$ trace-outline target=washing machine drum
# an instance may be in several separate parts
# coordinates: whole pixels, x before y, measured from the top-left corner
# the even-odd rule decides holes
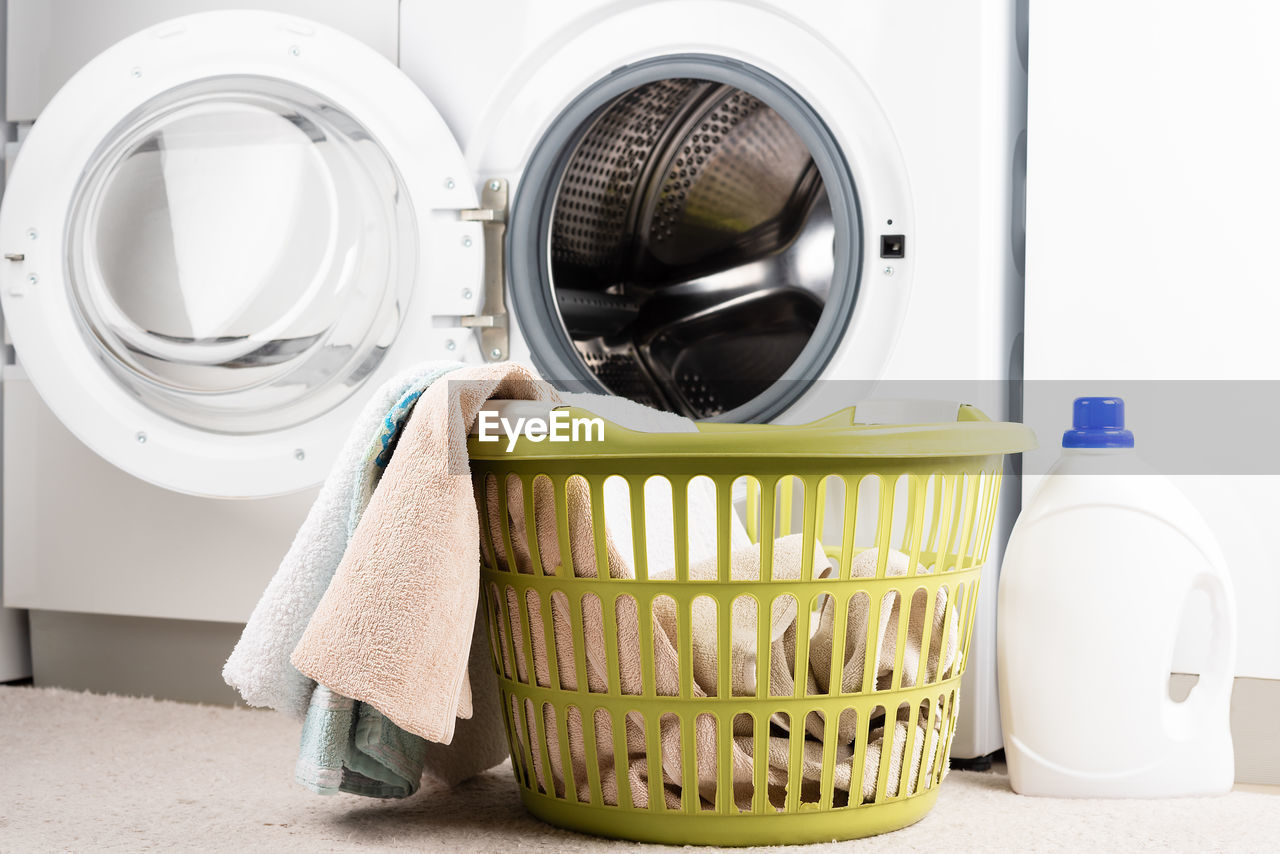
[[[806,142],[792,125],[762,99],[734,86],[703,79],[661,79],[635,87],[603,106],[581,131],[557,178],[550,218],[550,282],[561,322],[588,375],[609,391],[698,418],[733,416],[747,420],[764,416],[763,408],[751,405],[789,372],[813,337],[828,301],[835,272],[832,216],[825,183]]]

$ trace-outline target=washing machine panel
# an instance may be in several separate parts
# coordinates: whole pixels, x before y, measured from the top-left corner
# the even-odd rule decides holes
[[[416,360],[443,353],[456,338],[458,357],[481,358],[472,336],[457,334],[460,323],[477,313],[482,298],[483,242],[477,209],[480,201],[455,139],[425,96],[398,68],[359,40],[312,22],[268,12],[219,11],[169,21],[123,40],[83,67],[49,103],[25,140],[11,173],[0,218],[0,287],[5,317],[22,366],[56,416],[93,450],[122,469],[159,486],[196,495],[254,497],[287,493],[321,481],[362,401],[358,391]]]

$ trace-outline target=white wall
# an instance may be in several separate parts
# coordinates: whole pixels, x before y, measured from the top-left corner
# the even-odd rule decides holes
[[[1124,0],[1032,3],[1029,95],[1026,332],[1027,411],[1043,449],[1026,461],[1031,470],[1053,455],[1075,394],[1114,394],[1106,380],[1276,380],[1280,378],[1280,55],[1280,5],[1266,0]],[[1230,565],[1240,607],[1238,675],[1280,679],[1280,552],[1274,536],[1280,516],[1280,477],[1235,473],[1177,478],[1214,527]],[[1280,408],[1280,384],[1272,401],[1260,384],[1256,411],[1200,413],[1194,399],[1159,413],[1130,410],[1136,433],[1158,433],[1163,419],[1205,419],[1197,441],[1232,442],[1231,423]],[[1195,670],[1200,634],[1193,628],[1174,667]]]

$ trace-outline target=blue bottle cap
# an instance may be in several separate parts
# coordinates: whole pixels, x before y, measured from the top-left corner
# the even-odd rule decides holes
[[[1081,397],[1074,400],[1073,411],[1073,429],[1064,432],[1062,442],[1063,448],[1134,448],[1134,436],[1125,426],[1123,399],[1115,397]]]

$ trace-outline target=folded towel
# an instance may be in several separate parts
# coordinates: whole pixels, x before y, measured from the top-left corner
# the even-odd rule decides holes
[[[292,665],[289,659],[345,553],[353,519],[360,516],[381,470],[378,461],[387,453],[387,422],[395,419],[397,413],[407,412],[423,389],[439,377],[461,367],[458,363],[429,363],[408,370],[379,387],[357,419],[346,442],[297,535],[254,610],[241,637],[222,670],[226,683],[238,690],[248,705],[269,707],[300,717],[306,714],[315,683]]]
[[[465,441],[480,408],[489,398],[555,400],[557,394],[523,367],[508,362],[458,369],[447,381],[430,385],[417,401],[380,482],[353,533],[345,554],[290,659],[298,670],[337,693],[370,704],[402,729],[433,742],[451,743],[457,719],[472,716],[472,701],[468,671],[479,586],[479,526]]]

